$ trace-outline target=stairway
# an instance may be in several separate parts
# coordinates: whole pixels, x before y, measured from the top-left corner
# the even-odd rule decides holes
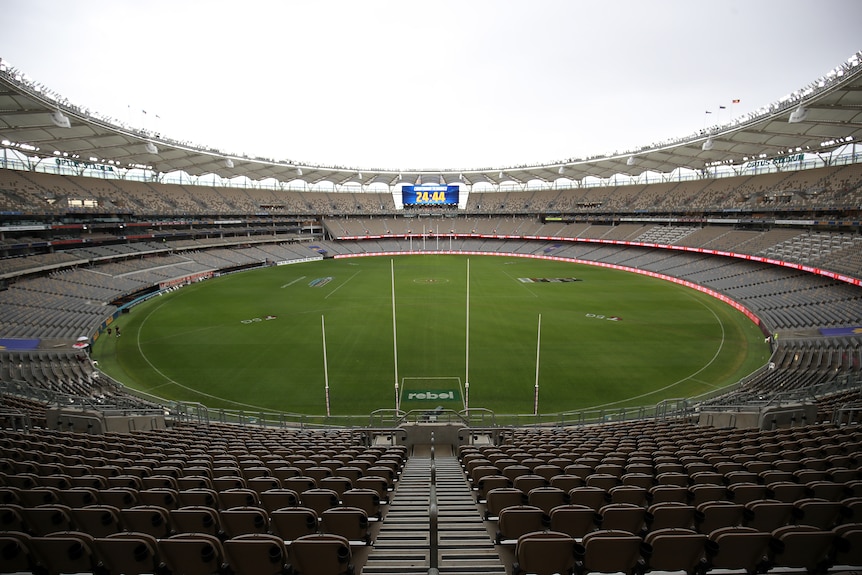
[[[432,458],[414,455],[408,459],[390,501],[389,507],[374,544],[361,571],[362,575],[427,573],[432,564],[430,555],[431,551],[429,509]],[[440,574],[493,574],[505,575],[506,571],[485,527],[457,459],[451,455],[437,457],[434,461],[436,470],[436,493],[439,516],[437,567]]]

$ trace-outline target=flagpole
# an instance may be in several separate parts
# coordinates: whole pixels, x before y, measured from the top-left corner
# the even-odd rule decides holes
[[[400,398],[399,389],[398,366],[397,340],[396,319],[395,292],[394,263],[394,259],[391,259],[391,289],[392,311],[393,348],[394,358],[394,374],[395,406],[396,412],[400,411]]]
[[[534,415],[538,415],[539,387],[539,374],[540,352],[541,323],[541,313],[538,317],[537,345],[536,352],[535,387],[534,408]]]
[[[324,316],[321,314],[321,326],[322,332],[323,354],[324,372],[325,386],[325,396],[326,414],[328,418],[331,414],[330,409],[329,384],[328,373],[328,367],[326,345],[325,327]]]
[[[470,269],[469,258],[467,258],[466,267],[466,322],[465,333],[466,337],[465,354],[465,398],[464,402],[465,408],[465,413],[469,416],[469,359],[470,327]]]

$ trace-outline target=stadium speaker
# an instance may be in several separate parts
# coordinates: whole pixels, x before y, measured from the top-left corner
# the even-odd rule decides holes
[[[790,115],[788,121],[790,123],[798,123],[802,122],[807,118],[808,112],[807,108],[800,105]]]
[[[234,165],[233,161],[229,158],[225,158],[223,162],[224,166],[225,167],[229,169],[233,168],[235,166]]]
[[[146,145],[146,151],[150,154],[156,155],[159,151],[156,145],[151,142],[147,142]]]
[[[62,128],[71,128],[70,119],[59,110],[55,110],[50,116],[52,123],[56,126]]]
[[[705,151],[709,151],[713,149],[714,147],[714,141],[711,137],[709,138],[703,142],[702,146],[702,150]]]

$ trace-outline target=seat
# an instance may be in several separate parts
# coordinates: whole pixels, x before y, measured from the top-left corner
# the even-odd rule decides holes
[[[579,548],[573,537],[564,533],[550,531],[526,533],[519,537],[515,545],[514,558],[512,569],[513,575],[528,573],[539,575],[566,574],[574,573],[576,562],[576,552]]]
[[[743,525],[765,532],[771,532],[779,528],[792,523],[794,516],[794,505],[791,503],[767,499],[748,502],[745,506]]]
[[[587,486],[600,488],[607,491],[616,486],[621,484],[621,480],[619,476],[607,473],[594,473],[586,477],[585,482]]]
[[[744,570],[750,575],[760,572],[768,563],[769,548],[772,537],[769,532],[761,532],[749,527],[737,526],[718,528],[708,535],[711,542],[708,548],[710,569],[721,569]]]
[[[531,490],[540,487],[544,487],[548,485],[548,480],[541,476],[533,474],[527,474],[516,477],[513,481],[513,487],[520,490],[526,494]]]
[[[810,525],[822,530],[830,530],[836,525],[846,516],[847,512],[846,508],[839,502],[816,498],[806,498],[794,502],[794,515],[796,518],[796,523],[800,525]]]
[[[587,506],[581,505],[569,504],[555,507],[550,511],[549,518],[549,530],[564,533],[578,540],[582,539],[586,534],[598,529],[597,522],[601,519],[594,510]]]
[[[353,488],[345,491],[342,495],[342,504],[346,506],[359,508],[365,511],[370,521],[378,520],[382,517],[380,497],[376,491],[369,489],[357,488]]]
[[[139,505],[138,498],[138,489],[126,487],[110,487],[99,491],[99,499],[102,504],[110,505],[121,509],[130,508]]]
[[[389,484],[383,477],[369,476],[364,476],[353,482],[353,487],[356,488],[372,489],[377,492],[381,499],[381,503],[388,503],[389,497],[388,499]]]
[[[812,526],[802,525],[789,525],[776,529],[772,534],[773,538],[770,548],[770,562],[777,567],[784,568],[805,569],[809,574],[825,573],[830,565],[830,556],[836,536],[832,531],[825,531]]]
[[[291,541],[303,536],[317,533],[319,526],[319,521],[318,514],[312,509],[304,507],[290,507],[276,510],[270,513],[270,527],[273,533],[279,536],[286,541]]]
[[[343,537],[332,534],[314,534],[301,537],[294,540],[288,545],[288,552],[294,573],[298,575],[353,575],[354,569],[352,562],[352,555],[349,541]]]
[[[302,475],[287,478],[281,480],[282,488],[291,489],[301,494],[306,490],[313,489],[317,487],[316,481],[312,478],[307,476]]]
[[[500,513],[497,523],[496,544],[514,544],[520,536],[531,532],[547,530],[549,522],[548,516],[538,507],[527,505],[505,507]]]
[[[728,485],[728,499],[735,503],[739,503],[744,505],[752,501],[766,499],[768,496],[768,488],[764,485],[753,483],[738,482]]]
[[[607,491],[599,487],[593,486],[576,487],[569,491],[569,495],[570,503],[575,504],[585,505],[597,511],[609,501]]]
[[[92,487],[72,487],[60,491],[61,502],[66,505],[72,508],[76,508],[99,504],[100,503],[99,490]]]
[[[351,480],[344,477],[330,476],[331,477],[326,477],[318,481],[318,487],[326,489],[331,489],[336,492],[340,499],[344,492],[352,488],[353,486]]]
[[[809,496],[804,485],[789,481],[779,481],[767,484],[768,498],[791,503]]]
[[[289,567],[287,547],[282,539],[276,535],[260,533],[255,533],[237,536],[224,541],[223,545],[227,562],[231,572],[240,574],[271,575],[281,575],[288,572]]]
[[[246,480],[246,487],[253,490],[259,494],[267,490],[283,488],[280,479],[270,476],[262,477],[251,478]]]
[[[726,501],[711,501],[700,504],[696,508],[696,527],[698,532],[708,534],[714,530],[723,527],[736,526],[741,525],[743,520],[745,507],[743,505]]]
[[[831,481],[819,480],[809,482],[805,484],[806,489],[811,497],[825,499],[831,501],[839,501],[849,496],[848,490],[845,484]]]
[[[650,488],[648,498],[651,503],[675,502],[684,503],[689,503],[689,492],[686,486],[670,485],[660,485]]]
[[[258,506],[260,501],[258,493],[252,489],[248,488],[232,488],[218,493],[220,508],[226,509],[227,508],[247,506]]]
[[[188,506],[169,510],[170,520],[176,533],[203,533],[220,536],[222,532],[218,513],[214,508],[205,506]]]
[[[727,488],[722,485],[705,483],[693,485],[689,487],[689,499],[691,504],[697,506],[702,503],[716,501],[726,501],[728,492]]]
[[[290,507],[299,505],[299,494],[291,489],[281,488],[267,490],[260,493],[260,504],[266,511],[270,512],[285,507]]]
[[[527,496],[520,490],[513,487],[508,488],[496,488],[489,491],[486,496],[486,504],[485,519],[494,519],[498,517],[501,511],[507,507],[514,506],[523,505],[527,503]]]
[[[179,507],[179,499],[178,490],[171,488],[151,488],[149,489],[143,489],[138,491],[138,502],[142,505],[154,505],[163,507],[167,509],[175,509]]]
[[[98,558],[104,571],[111,575],[140,575],[157,573],[160,563],[157,539],[153,536],[142,533],[128,532],[121,532],[105,537],[98,537],[94,539],[94,547]]]
[[[86,507],[71,508],[71,517],[76,530],[85,532],[94,537],[105,537],[123,530],[120,517],[120,510],[116,507],[104,505],[94,505]]]
[[[707,535],[683,528],[665,528],[652,531],[645,537],[644,542],[651,548],[647,562],[647,569],[654,571],[683,571],[689,575],[693,575],[704,571],[707,565],[706,555]]]
[[[313,509],[317,512],[318,516],[328,509],[336,507],[340,504],[340,500],[336,492],[330,489],[315,488],[304,491],[300,494],[300,498],[302,506]]]
[[[695,523],[696,507],[680,502],[662,502],[653,504],[647,509],[648,513],[647,517],[648,529],[654,531],[670,528],[683,529],[694,529]]]
[[[615,503],[608,504],[599,509],[598,513],[601,518],[601,526],[603,530],[624,531],[633,534],[640,534],[645,529],[646,519],[646,509],[637,505],[626,503]]]
[[[646,551],[641,538],[626,531],[601,529],[585,535],[582,541],[583,549],[583,568],[585,572],[620,572],[631,575],[641,570],[645,563],[643,555]]]
[[[528,504],[534,506],[539,507],[546,514],[550,514],[551,509],[560,505],[565,505],[569,503],[569,497],[568,492],[556,487],[537,487],[530,490],[527,496]]]
[[[42,536],[32,537],[30,541],[31,550],[36,564],[40,567],[36,571],[46,572],[50,574],[69,573],[86,573],[94,571],[98,563],[95,553],[94,538],[86,533],[79,532],[65,531]]]
[[[201,487],[196,487],[178,491],[178,504],[180,507],[193,506],[202,506],[218,508],[219,504],[219,498],[218,494],[214,489]]]
[[[185,533],[158,540],[158,551],[162,561],[171,573],[187,575],[210,575],[225,571],[226,565],[225,553],[222,544],[216,536],[202,533]]]
[[[26,524],[30,533],[37,536],[44,536],[53,533],[67,531],[74,531],[74,526],[71,517],[71,508],[65,505],[57,504],[43,505],[36,507],[24,507],[22,512],[24,521]]]
[[[564,474],[553,475],[550,479],[550,486],[560,488],[567,492],[576,487],[580,487],[585,485],[584,479],[578,476],[571,474]]]
[[[17,504],[10,503],[6,504],[0,504],[0,532],[4,531],[23,532],[27,531],[24,508]]]
[[[646,506],[648,497],[648,492],[647,488],[635,485],[621,485],[613,487],[608,491],[611,503],[631,503],[642,507]]]
[[[845,567],[857,567],[862,566],[862,523],[858,518],[856,523],[841,524],[832,530],[836,537],[832,558],[833,563],[837,570],[844,570]]]
[[[122,524],[126,530],[136,532],[145,533],[157,538],[168,537],[173,530],[168,509],[156,506],[138,506],[127,509],[121,509],[120,512]]]
[[[323,532],[342,536],[352,544],[360,544],[371,545],[372,541],[369,526],[369,519],[367,513],[362,509],[355,507],[342,506],[328,509],[323,512],[320,517],[320,524]]]
[[[228,509],[223,509],[218,512],[221,525],[226,537],[231,538],[246,534],[265,533],[269,531],[270,521],[268,513],[265,509],[257,507],[235,507]]]
[[[35,558],[31,550],[31,537],[27,534],[23,532],[15,530],[8,530],[4,528],[0,530],[0,563],[0,572],[5,573],[23,573],[32,572],[35,566]]]

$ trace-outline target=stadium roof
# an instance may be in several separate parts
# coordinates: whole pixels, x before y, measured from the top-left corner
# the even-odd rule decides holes
[[[862,51],[823,77],[748,116],[733,119],[730,123],[713,126],[691,135],[609,155],[570,159],[544,164],[458,170],[407,170],[310,165],[237,154],[174,139],[150,131],[133,128],[116,119],[103,117],[75,105],[41,85],[30,82],[21,71],[0,66],[0,149],[12,149],[27,157],[52,161],[61,157],[79,162],[115,166],[119,169],[148,168],[160,173],[184,172],[192,176],[216,175],[228,179],[244,176],[255,182],[272,178],[282,182],[303,181],[312,186],[327,181],[338,187],[350,184],[396,186],[400,184],[489,184],[493,186],[508,183],[525,186],[535,181],[549,184],[561,179],[579,182],[590,176],[608,181],[616,175],[639,176],[645,172],[669,174],[681,168],[701,171],[712,166],[740,166],[750,161],[799,154],[824,154],[862,140]]]

